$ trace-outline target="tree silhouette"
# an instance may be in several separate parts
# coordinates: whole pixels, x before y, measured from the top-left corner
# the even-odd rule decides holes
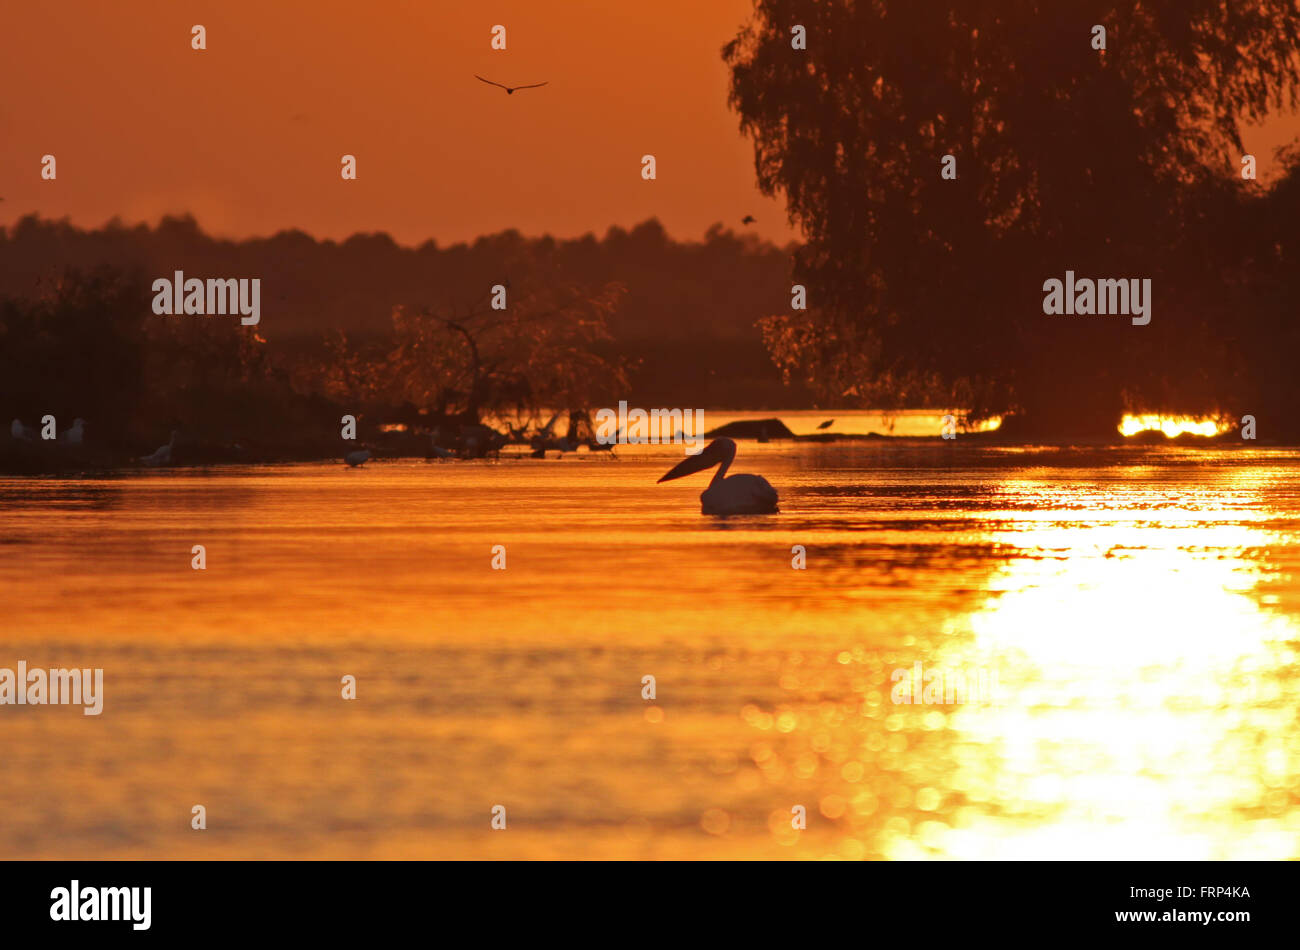
[[[329,396],[362,404],[405,405],[422,411],[425,426],[476,425],[485,413],[532,417],[545,408],[581,409],[616,398],[628,386],[624,360],[596,353],[595,346],[609,339],[607,324],[625,290],[614,282],[595,290],[555,281],[536,293],[517,295],[504,310],[494,310],[485,298],[459,309],[397,306],[392,312],[391,336],[363,346],[354,345],[341,333],[330,338],[327,358],[319,363],[313,385]]]
[[[1224,272],[1242,265],[1241,253],[1218,228],[1223,221],[1240,221],[1250,188],[1238,178],[1242,122],[1295,103],[1300,9],[1292,0],[1155,0],[914,3],[909,0],[757,0],[754,18],[722,52],[732,74],[730,102],[754,144],[758,182],[764,193],[783,193],[791,219],[808,237],[794,262],[795,279],[808,287],[809,311],[767,318],[763,327],[770,350],[785,373],[802,377],[825,397],[881,404],[964,405],[979,416],[1019,409],[1022,419],[1043,431],[1112,433],[1121,409],[1173,398],[1183,408],[1226,400],[1241,366],[1220,332],[1240,301],[1225,286]],[[1153,321],[1143,328],[1119,317],[1052,317],[1042,314],[1043,281],[1070,270],[1087,277],[1152,277]],[[791,49],[793,25],[807,27],[807,50]],[[940,178],[944,155],[956,157],[957,180]],[[1095,25],[1106,27],[1106,50],[1093,48]]]

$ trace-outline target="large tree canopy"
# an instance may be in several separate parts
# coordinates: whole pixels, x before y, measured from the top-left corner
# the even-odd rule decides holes
[[[1293,0],[999,0],[819,0],[756,0],[754,18],[722,52],[733,73],[730,100],[754,144],[760,188],[782,195],[807,241],[795,262],[795,279],[807,286],[810,309],[765,320],[769,348],[782,368],[805,377],[827,398],[879,404],[962,404],[981,416],[1016,409],[1043,428],[1112,429],[1122,406],[1207,410],[1233,398],[1233,381],[1243,377],[1242,352],[1224,341],[1243,301],[1225,272],[1243,266],[1252,245],[1253,184],[1240,180],[1241,124],[1296,103],[1300,6]],[[1152,278],[1152,324],[1138,328],[1122,317],[1044,316],[1042,282],[1069,269],[1082,277]],[[957,180],[940,178],[942,157],[955,156]],[[806,29],[806,49],[792,48],[792,28]],[[1094,49],[1094,26],[1105,27],[1106,50]]]

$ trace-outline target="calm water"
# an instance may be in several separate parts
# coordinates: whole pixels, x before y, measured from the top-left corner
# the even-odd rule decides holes
[[[723,520],[698,513],[706,475],[656,486],[681,449],[626,449],[621,460],[405,462],[148,472],[94,480],[0,479],[0,665],[104,667],[106,708],[98,719],[71,707],[0,707],[0,857],[399,857],[1292,858],[1300,856],[1300,740],[1297,632],[1300,627],[1300,453],[1288,451],[981,449],[950,445],[742,445],[735,470],[764,473],[783,495],[780,515]],[[893,703],[894,670],[925,670],[996,675],[998,694],[973,703]],[[207,545],[208,570],[190,570],[191,545]],[[207,807],[209,830],[190,830],[192,805]],[[358,700],[339,698],[344,674],[358,678]],[[507,831],[489,829],[495,804],[507,807]],[[507,546],[507,570],[490,569],[495,544]],[[807,570],[792,570],[792,545],[806,546]],[[807,830],[791,829],[792,807],[803,805]],[[641,699],[644,675],[656,677],[657,698]]]

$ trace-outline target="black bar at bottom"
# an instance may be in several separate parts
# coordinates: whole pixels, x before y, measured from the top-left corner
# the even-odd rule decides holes
[[[617,943],[640,932],[650,939],[675,940],[720,929],[733,939],[749,932],[769,943],[781,931],[809,942],[822,926],[846,927],[873,943],[882,937],[971,939],[979,935],[1033,938],[1130,934],[1133,938],[1181,941],[1190,936],[1227,943],[1274,933],[1293,937],[1299,865],[1269,862],[779,863],[319,862],[47,862],[0,863],[0,917],[6,937],[28,932],[48,936],[162,938],[273,935],[329,939],[411,931],[458,943],[509,935],[586,937]]]

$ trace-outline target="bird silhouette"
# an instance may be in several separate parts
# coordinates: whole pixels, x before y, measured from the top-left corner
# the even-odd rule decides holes
[[[84,439],[84,427],[86,424],[82,418],[76,418],[71,428],[60,434],[60,440],[68,444],[82,444]]]
[[[751,215],[746,215],[742,220],[742,224],[748,225],[754,223],[757,219]]]
[[[172,465],[173,452],[178,434],[174,429],[168,443],[160,447],[152,454],[142,457],[138,460],[148,467],[163,467]]]
[[[532,84],[510,87],[487,79],[476,74],[474,77],[485,83],[504,89],[508,95],[512,95],[515,90],[535,88],[547,85],[548,81]]]
[[[821,423],[816,427],[819,429],[826,429],[834,423],[834,419],[830,419]]]

